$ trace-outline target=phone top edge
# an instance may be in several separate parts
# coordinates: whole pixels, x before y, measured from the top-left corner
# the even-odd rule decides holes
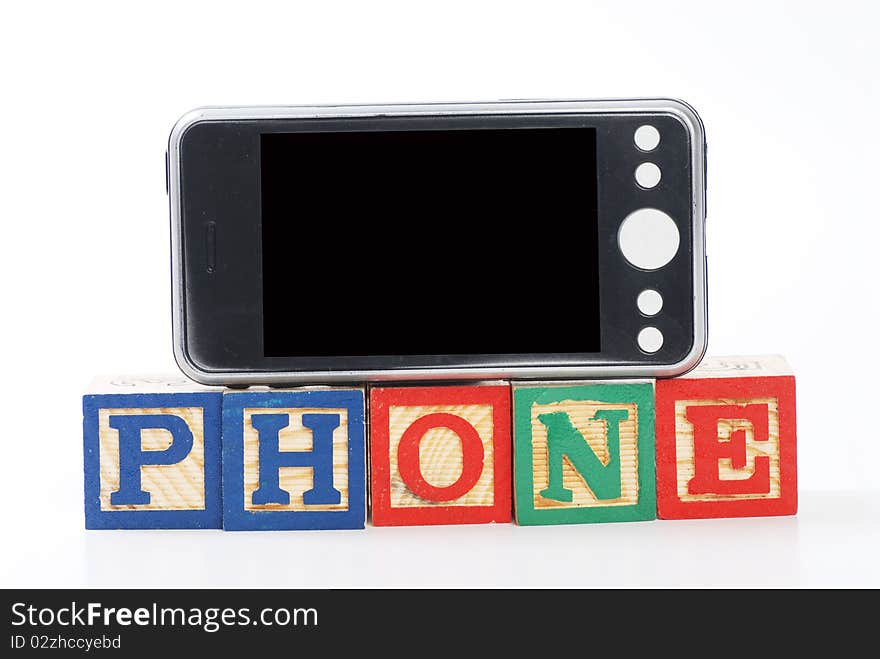
[[[693,128],[692,135],[703,137],[703,122],[693,106],[683,100],[657,97],[653,98],[572,100],[502,100],[498,101],[413,103],[270,105],[242,106],[235,105],[201,106],[184,113],[173,125],[169,138],[169,148],[177,143],[180,137],[190,126],[203,121],[224,121],[337,117],[341,118],[422,115],[434,116],[480,114],[601,113],[669,113],[677,116]]]

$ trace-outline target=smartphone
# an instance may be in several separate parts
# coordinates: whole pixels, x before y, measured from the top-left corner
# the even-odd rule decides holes
[[[392,105],[200,108],[183,115],[170,134],[166,161],[172,235],[173,338],[175,358],[186,375],[202,383],[231,385],[510,378],[658,377],[678,375],[696,365],[704,353],[707,336],[705,222],[705,138],[701,119],[688,104],[674,99]]]

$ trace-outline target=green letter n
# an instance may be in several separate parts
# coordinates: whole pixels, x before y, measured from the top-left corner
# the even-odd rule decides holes
[[[581,434],[573,425],[567,413],[559,412],[540,414],[537,419],[547,427],[548,467],[548,487],[539,493],[543,497],[561,502],[571,502],[573,498],[572,490],[565,488],[563,482],[563,458],[567,458],[572,466],[581,476],[597,498],[602,500],[615,499],[621,497],[620,448],[619,424],[628,419],[628,410],[614,409],[597,411],[591,420],[603,421],[605,425],[609,458],[608,465],[603,464]]]

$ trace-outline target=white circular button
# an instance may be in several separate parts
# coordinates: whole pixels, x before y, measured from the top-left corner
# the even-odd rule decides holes
[[[642,125],[634,132],[634,141],[637,148],[643,151],[652,151],[660,144],[660,133],[656,128],[650,125]]]
[[[646,289],[639,294],[637,298],[637,305],[640,312],[646,316],[653,316],[661,311],[663,304],[663,299],[660,293],[652,289]]]
[[[645,270],[655,270],[669,263],[679,250],[680,237],[676,224],[669,215],[657,209],[643,208],[633,212],[623,220],[618,235],[619,246],[624,256],[632,265]]]
[[[637,183],[641,188],[648,189],[655,187],[661,181],[661,169],[655,164],[650,162],[646,162],[639,165],[635,171],[635,178]]]
[[[663,336],[660,330],[654,327],[644,327],[639,333],[637,338],[638,344],[641,350],[647,353],[655,353],[663,346]]]

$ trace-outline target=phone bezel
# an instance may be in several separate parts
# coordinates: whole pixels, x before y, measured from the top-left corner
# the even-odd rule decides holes
[[[688,104],[668,99],[635,100],[516,102],[349,106],[245,107],[201,108],[186,114],[176,123],[169,139],[168,181],[172,236],[172,305],[174,356],[183,373],[204,384],[288,384],[404,380],[456,380],[507,378],[666,377],[683,373],[697,364],[705,351],[707,332],[704,226],[705,212],[705,139],[701,120]],[[185,273],[184,220],[181,181],[181,143],[188,129],[203,122],[239,122],[325,120],[377,120],[413,118],[447,120],[457,117],[494,120],[498,118],[554,116],[567,117],[581,115],[595,119],[600,115],[637,116],[640,121],[650,116],[673,117],[687,132],[690,163],[690,217],[676,220],[690,225],[681,242],[689,252],[690,277],[692,284],[692,342],[683,357],[670,362],[648,354],[634,352],[632,361],[610,360],[603,352],[572,355],[531,354],[482,356],[478,355],[436,356],[431,365],[407,366],[418,359],[384,358],[385,367],[346,367],[359,360],[344,357],[308,358],[309,367],[302,370],[255,368],[220,369],[203,365],[193,358],[187,340],[187,289]],[[263,358],[263,366],[269,362],[287,358]]]

